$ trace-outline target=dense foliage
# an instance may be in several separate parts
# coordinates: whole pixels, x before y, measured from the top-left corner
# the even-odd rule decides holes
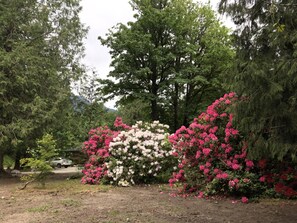
[[[42,1],[30,0],[30,1],[18,0],[2,1],[0,3],[0,124],[0,172],[3,171],[3,155],[9,153],[16,157],[16,166],[19,166],[19,159],[25,155],[25,151],[27,147],[35,147],[36,139],[40,138],[45,132],[55,128],[55,125],[61,123],[60,119],[62,115],[67,115],[63,111],[70,99],[70,82],[81,75],[81,68],[79,61],[83,52],[82,38],[86,35],[86,30],[80,22],[79,15],[81,8],[78,0],[61,1],[53,0]]]
[[[296,14],[297,6],[295,0],[260,1],[254,0],[244,1],[238,0],[221,0],[220,10],[231,17],[237,27],[234,33],[236,53],[236,68],[230,79],[230,83],[232,83],[232,90],[236,91],[240,96],[244,96],[246,100],[242,100],[238,105],[235,110],[238,128],[249,137],[249,154],[256,158],[269,158],[280,160],[296,162],[297,146],[297,115],[296,111],[297,107],[297,77],[297,64],[296,60],[297,50],[297,19]]]
[[[109,48],[112,59],[111,65],[114,69],[109,74],[110,79],[101,80],[99,90],[107,99],[117,96],[121,97],[118,103],[125,107],[129,108],[137,102],[149,107],[147,112],[141,120],[145,120],[150,111],[150,121],[159,120],[170,125],[174,131],[183,123],[188,124],[189,118],[196,114],[198,109],[204,106],[222,94],[222,77],[225,70],[229,68],[233,54],[227,28],[222,26],[209,6],[200,6],[190,0],[160,0],[156,1],[146,0],[134,0],[130,3],[136,12],[135,17],[136,21],[130,22],[126,25],[120,24],[110,31],[105,38],[100,37],[101,43]]]
[[[26,175],[22,177],[22,181],[23,180],[28,182],[37,180],[40,183],[44,186],[45,185],[45,181],[48,176],[52,171],[53,169],[50,164],[50,160],[58,154],[57,152],[56,143],[52,135],[48,134],[45,134],[41,139],[37,140],[37,147],[33,149],[31,149],[27,152],[32,156],[29,158],[25,158],[21,159],[21,161],[22,165],[26,168],[30,168],[33,172],[32,174]]]
[[[109,145],[112,139],[117,133],[112,131],[107,127],[101,127],[93,129],[89,132],[89,140],[84,143],[84,151],[89,157],[88,161],[84,167],[83,174],[85,175],[82,179],[82,183],[95,184],[99,183],[102,178],[107,175],[107,169],[105,164],[107,156],[109,158]]]
[[[168,136],[168,126],[160,124],[157,120],[152,123],[142,123],[141,121],[133,125],[130,130],[120,132],[117,137],[112,140],[109,150],[110,154],[110,158],[107,164],[108,171],[107,174],[112,180],[112,182],[118,185],[131,185],[139,183],[150,182],[154,179],[161,173],[170,169],[172,163],[172,159],[170,159],[171,151],[170,145],[165,143]]]
[[[121,119],[117,117],[115,124],[116,131],[111,130],[107,127],[101,127],[91,130],[89,140],[84,143],[84,151],[89,155],[89,160],[85,165],[85,169],[83,170],[84,176],[82,180],[83,183],[96,184],[103,182],[124,186],[132,185],[136,183],[145,183],[150,182],[166,171],[171,170],[174,160],[171,156],[171,149],[168,143],[166,142],[168,126],[160,124],[157,120],[149,125],[149,123],[137,122],[134,126],[130,127],[122,123]]]
[[[252,160],[248,158],[248,142],[244,136],[240,134],[238,130],[234,128],[233,123],[232,107],[237,106],[238,100],[234,93],[228,93],[207,108],[206,112],[202,114],[192,122],[188,128],[182,127],[169,137],[175,151],[173,154],[179,158],[178,172],[174,173],[172,179],[169,181],[171,185],[182,182],[185,192],[198,192],[200,197],[214,194],[243,195],[246,202],[246,196],[251,197],[264,194],[275,195],[279,194],[289,197],[297,197],[297,171],[296,167],[284,162],[282,163],[276,163],[266,160]]]

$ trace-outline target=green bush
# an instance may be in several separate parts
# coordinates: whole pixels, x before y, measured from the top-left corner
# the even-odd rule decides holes
[[[4,164],[3,162],[4,166],[4,167],[12,169],[13,168],[15,163],[12,157],[11,157],[7,155],[5,155],[4,158]]]
[[[43,185],[44,187],[47,176],[51,174],[53,169],[50,165],[49,160],[57,155],[58,155],[56,147],[56,142],[53,138],[53,136],[49,134],[45,134],[41,139],[37,141],[37,148],[31,149],[27,152],[29,153],[31,157],[27,158],[21,159],[21,164],[25,167],[29,167],[32,171],[33,169],[33,174],[27,175],[22,178],[22,180],[29,182],[37,181]]]

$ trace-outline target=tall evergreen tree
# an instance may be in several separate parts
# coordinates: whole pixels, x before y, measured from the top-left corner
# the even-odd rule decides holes
[[[56,116],[63,107],[65,100],[69,100],[70,92],[70,81],[82,74],[81,72],[79,61],[83,51],[82,38],[86,35],[86,30],[80,22],[78,13],[80,12],[79,0],[57,1],[59,0],[46,0],[42,1],[36,0],[0,0],[0,136],[0,172],[3,171],[3,155],[9,150],[15,150],[18,157],[33,142],[42,135],[45,130],[53,126],[58,116]]]
[[[232,1],[226,0],[221,0],[220,6],[220,10],[230,15],[237,27],[234,34],[236,42],[237,53],[236,60],[236,74],[232,78],[234,90],[243,98],[236,108],[237,122],[240,128],[248,136],[250,147],[249,154],[257,158],[266,157],[281,159],[291,159],[296,160],[297,146],[297,52],[297,4],[295,0],[250,0],[246,1],[236,0]]]

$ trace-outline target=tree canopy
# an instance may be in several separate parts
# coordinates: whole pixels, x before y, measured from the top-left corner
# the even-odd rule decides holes
[[[241,131],[247,135],[250,146],[250,155],[258,158],[267,157],[290,160],[296,160],[297,144],[297,90],[297,21],[296,12],[297,6],[296,1],[292,0],[260,1],[254,0],[244,1],[234,0],[236,1],[222,0],[220,4],[220,10],[230,15],[237,27],[234,34],[237,52],[236,59],[235,75],[231,77],[233,89],[243,98],[236,108],[237,122]]]
[[[132,0],[131,5],[136,12],[134,22],[130,22],[126,25],[119,24],[107,34],[106,38],[99,37],[102,44],[110,48],[112,59],[111,65],[114,69],[108,75],[111,79],[101,80],[100,93],[105,95],[105,100],[116,96],[120,97],[119,104],[128,106],[136,100],[150,104],[151,120],[160,120],[171,125],[174,130],[182,124],[187,124],[189,120],[201,106],[203,99],[210,97],[211,101],[219,95],[222,87],[220,78],[229,67],[233,54],[228,29],[221,25],[209,5],[198,5],[190,0]]]
[[[24,151],[36,138],[40,138],[45,130],[48,130],[55,124],[56,116],[63,108],[70,95],[70,82],[78,77],[82,74],[79,62],[83,52],[82,38],[85,36],[87,30],[80,22],[78,13],[80,12],[79,0],[70,0],[66,1],[48,0],[43,1],[31,0],[0,0],[0,136],[0,171],[3,170],[2,164],[3,154],[10,150],[20,151]]]

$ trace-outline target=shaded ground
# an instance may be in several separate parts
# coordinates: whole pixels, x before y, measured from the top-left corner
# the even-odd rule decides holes
[[[80,222],[84,223],[131,222],[200,222],[198,223],[210,222],[296,222],[297,216],[297,201],[273,200],[264,200],[258,203],[243,204],[239,202],[235,203],[230,199],[217,200],[213,199],[208,200],[193,198],[172,197],[168,195],[172,192],[166,185],[140,186],[124,188],[117,187],[81,185],[78,180],[66,180],[67,176],[64,174],[55,174],[43,189],[33,184],[28,186],[26,190],[18,190],[20,183],[18,179],[14,178],[0,178],[0,222],[7,223],[75,223]]]

